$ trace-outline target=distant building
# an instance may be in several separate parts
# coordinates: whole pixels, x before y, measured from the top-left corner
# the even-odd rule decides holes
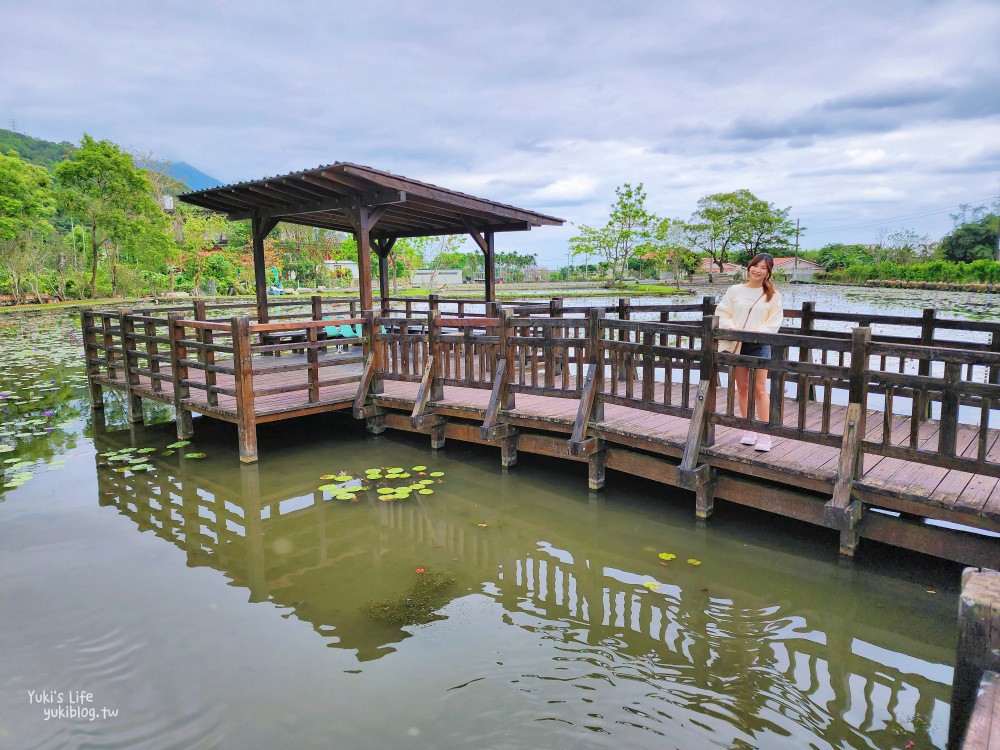
[[[728,276],[735,274],[742,274],[743,268],[738,264],[727,262],[723,263],[723,270],[720,272],[718,264],[714,262],[709,258],[704,258],[700,263],[698,268],[695,273],[700,274],[722,274]]]
[[[411,279],[411,285],[431,289],[439,288],[450,285],[459,285],[464,283],[464,275],[462,269],[420,269],[413,272]]]
[[[791,281],[810,281],[814,279],[817,273],[821,273],[825,271],[824,267],[817,263],[801,258],[797,259],[793,257],[774,258],[774,272],[780,272]]]
[[[344,270],[350,273],[350,278],[354,280],[359,279],[359,271],[357,263],[355,261],[343,260],[338,261],[332,260],[324,260],[324,266],[328,271],[333,272],[337,271],[339,269]]]

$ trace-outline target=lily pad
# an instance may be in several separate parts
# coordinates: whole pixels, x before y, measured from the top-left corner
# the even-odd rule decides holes
[[[339,492],[343,489],[339,485],[333,484],[325,484],[317,488],[322,491],[333,492]]]
[[[201,459],[206,457],[206,453],[196,452],[188,453],[184,454],[184,458],[197,459]]]
[[[693,558],[689,558],[686,562],[692,565],[697,566],[702,564],[701,561]]]
[[[7,453],[15,451],[15,446],[10,445],[6,444],[0,444],[0,453]]]
[[[395,490],[391,488],[382,487],[384,488],[378,488],[377,493],[380,495],[386,495],[395,494]]]
[[[425,466],[420,465],[412,467],[412,471],[420,472],[421,471],[426,471],[427,467]]]
[[[676,555],[668,552],[662,552],[657,556],[661,559],[667,561],[671,560],[676,559]]]
[[[432,471],[434,472],[430,472],[429,476],[432,477],[442,477],[446,474],[442,471]]]
[[[352,501],[357,499],[355,493],[342,493],[335,496],[337,500],[348,501]]]
[[[139,449],[136,453],[142,454],[146,454],[156,452],[157,449],[153,447],[144,447],[146,448]]]
[[[167,448],[181,448],[190,445],[190,441],[185,441],[181,440],[183,441],[178,441],[168,445]]]
[[[423,495],[427,495],[434,494],[434,490],[428,489],[421,489],[420,491],[419,489],[419,494]]]
[[[652,591],[657,590],[661,588],[661,584],[657,582],[653,581],[647,581],[642,584],[643,586]]]

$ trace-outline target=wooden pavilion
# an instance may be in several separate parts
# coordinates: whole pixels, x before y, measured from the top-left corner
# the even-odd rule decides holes
[[[526,230],[543,225],[563,225],[562,219],[468,195],[353,163],[340,162],[307,170],[180,195],[182,201],[227,215],[230,220],[251,220],[258,318],[263,324],[268,321],[266,269],[264,259],[264,239],[280,221],[352,233],[357,241],[361,308],[372,309],[371,252],[378,256],[380,296],[384,300],[388,295],[388,255],[399,238],[469,234],[485,256],[485,301],[495,301],[495,233]]]

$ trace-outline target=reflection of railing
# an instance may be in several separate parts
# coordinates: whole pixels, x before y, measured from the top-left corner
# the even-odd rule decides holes
[[[681,573],[655,593],[641,587],[643,562],[613,550],[630,549],[622,540],[626,527],[602,527],[601,536],[617,535],[609,545],[596,544],[585,527],[542,528],[520,516],[504,523],[503,534],[470,533],[466,516],[410,503],[376,503],[361,523],[350,523],[310,485],[297,484],[290,478],[263,492],[257,467],[242,467],[231,486],[179,457],[169,460],[149,455],[155,471],[119,475],[102,467],[98,473],[101,503],[114,506],[138,525],[188,553],[190,564],[214,567],[250,590],[252,602],[269,599],[292,609],[334,647],[356,649],[364,659],[387,653],[386,645],[406,635],[372,625],[357,613],[372,588],[347,586],[333,598],[319,590],[365,574],[377,579],[370,562],[405,549],[407,559],[433,557],[439,549],[463,562],[462,576],[484,584],[481,588],[519,625],[525,615],[552,626],[534,629],[543,638],[567,637],[559,652],[599,660],[590,670],[601,674],[623,658],[632,670],[640,659],[645,679],[677,688],[657,691],[660,698],[693,715],[714,711],[720,700],[742,730],[765,727],[783,715],[831,743],[851,747],[862,734],[879,747],[893,728],[877,717],[895,717],[898,722],[942,712],[948,691],[946,666],[937,680],[913,665],[941,666],[950,656],[940,644],[911,639],[909,652],[900,652],[896,638],[881,625],[888,613],[865,607],[847,616],[836,610],[845,601],[825,587],[792,586],[803,593],[794,613],[773,606],[772,592],[800,574],[765,555],[747,556],[760,573],[712,583],[712,595],[699,591],[698,578]],[[914,736],[929,741],[927,723],[914,729]],[[540,538],[554,539],[553,546],[539,549]],[[271,552],[279,538],[284,552]],[[755,690],[745,690],[745,681],[753,679]],[[902,604],[887,603],[890,614]],[[283,511],[293,501],[299,509]],[[600,648],[607,660],[590,650]]]

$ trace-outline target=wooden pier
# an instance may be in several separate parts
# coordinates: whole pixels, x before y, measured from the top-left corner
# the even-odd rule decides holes
[[[241,461],[257,460],[256,431],[260,423],[349,408],[373,432],[397,429],[427,433],[434,448],[452,439],[499,446],[503,466],[513,466],[520,451],[586,464],[590,489],[602,489],[609,468],[695,492],[696,515],[708,519],[716,499],[739,503],[838,530],[842,554],[852,556],[862,537],[981,567],[1000,568],[1000,431],[994,427],[1000,405],[1000,323],[938,319],[931,310],[918,317],[866,315],[816,311],[809,302],[800,310],[787,310],[782,332],[768,335],[718,330],[710,300],[684,305],[633,305],[625,298],[606,308],[574,306],[560,300],[496,304],[432,298],[422,300],[385,298],[379,310],[361,310],[357,300],[312,298],[309,302],[280,301],[263,324],[250,306],[194,304],[181,308],[84,312],[82,323],[92,404],[101,409],[103,387],[125,391],[130,421],[141,421],[143,398],[173,405],[179,437],[190,437],[195,412],[237,424]],[[770,412],[767,421],[741,417],[729,369],[760,364],[760,360],[717,351],[720,340],[770,343]],[[738,442],[744,429],[773,436],[773,451],[764,454]]]

